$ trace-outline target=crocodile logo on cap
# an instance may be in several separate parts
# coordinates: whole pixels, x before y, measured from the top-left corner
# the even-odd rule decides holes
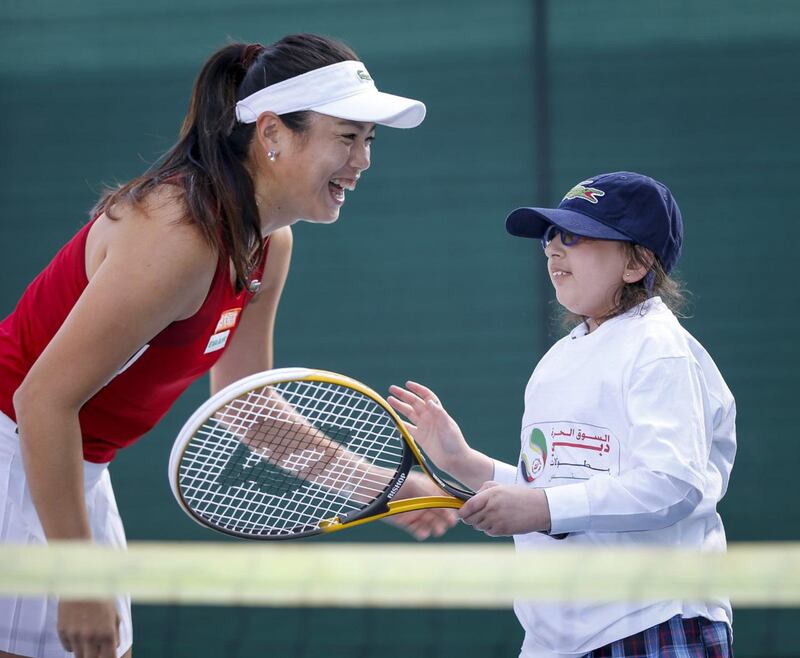
[[[592,187],[587,187],[582,184],[578,184],[568,191],[563,200],[567,200],[579,198],[594,204],[598,204],[598,198],[604,196],[605,194],[602,190]]]

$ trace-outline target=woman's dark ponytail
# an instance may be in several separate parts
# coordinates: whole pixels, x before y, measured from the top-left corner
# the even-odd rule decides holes
[[[212,243],[221,240],[222,246],[234,264],[237,291],[246,285],[250,271],[263,255],[263,244],[252,179],[244,165],[255,124],[241,125],[237,123],[235,111],[238,90],[256,51],[253,45],[237,43],[222,48],[207,61],[195,83],[189,109],[182,127],[179,141],[166,156],[162,165],[172,165],[179,170],[185,168],[188,161],[194,180],[192,189],[187,191],[186,198],[190,213]],[[236,130],[247,135],[245,139],[230,139]]]

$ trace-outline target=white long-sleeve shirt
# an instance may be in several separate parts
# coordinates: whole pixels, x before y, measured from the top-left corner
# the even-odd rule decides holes
[[[644,306],[607,321],[589,335],[584,324],[554,345],[537,366],[526,388],[520,457],[517,467],[496,461],[494,479],[501,483],[545,488],[551,516],[551,537],[538,533],[514,536],[518,550],[572,546],[677,546],[707,551],[725,550],[725,533],[715,507],[726,491],[735,453],[735,402],[712,359],[657,297]],[[708,602],[671,602],[543,605],[520,601],[514,607],[527,633],[521,656],[533,658],[576,656],[659,623],[677,614],[731,623],[730,603],[724,599]],[[562,542],[552,536],[569,533]]]

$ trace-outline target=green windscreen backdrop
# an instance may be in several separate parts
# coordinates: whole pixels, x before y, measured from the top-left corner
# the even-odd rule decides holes
[[[693,294],[686,326],[711,352],[737,399],[739,449],[730,489],[720,508],[730,541],[798,539],[800,523],[794,479],[799,461],[793,408],[797,391],[799,301],[797,275],[800,84],[800,3],[793,0],[483,1],[172,0],[165,2],[6,0],[0,4],[0,99],[2,244],[0,314],[10,313],[23,288],[82,224],[103,185],[127,180],[153,162],[176,138],[196,71],[210,52],[232,39],[269,43],[290,32],[317,32],[341,38],[356,50],[382,89],[423,99],[429,116],[418,130],[379,129],[370,168],[332,226],[296,225],[293,264],[277,320],[276,366],[313,366],[350,374],[380,391],[412,377],[433,387],[476,447],[509,462],[515,462],[524,385],[543,351],[559,336],[540,249],[536,241],[513,239],[502,228],[506,213],[519,205],[555,204],[573,184],[599,172],[623,169],[645,172],[667,183],[679,201],[687,228],[679,274]],[[522,635],[511,612],[282,611],[232,614],[230,623],[248,637],[261,629],[288,648],[268,655],[350,655],[331,638],[342,624],[362,647],[360,655],[395,655],[386,637],[397,629],[392,614],[414,625],[407,646],[423,638],[431,656],[516,655]],[[182,422],[208,392],[205,380],[189,389],[159,426],[116,460],[111,472],[129,539],[223,539],[194,525],[173,502],[166,476],[170,444]],[[206,629],[219,611],[136,606],[137,654],[217,656],[236,653],[199,632],[176,636],[181,622]],[[735,625],[738,657],[796,656],[796,612],[737,611]],[[412,541],[392,527],[374,524],[324,541]],[[461,526],[440,541],[489,541]]]

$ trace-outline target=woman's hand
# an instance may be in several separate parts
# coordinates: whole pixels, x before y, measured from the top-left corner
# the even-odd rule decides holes
[[[409,512],[385,518],[387,522],[406,531],[418,540],[423,540],[432,536],[436,537],[441,536],[457,523],[457,515],[454,509],[427,509]],[[411,472],[399,491],[394,500],[425,496],[442,496],[446,494],[441,490],[426,476],[418,472]]]
[[[113,600],[80,601],[70,600],[60,600],[58,611],[58,635],[65,650],[74,652],[76,658],[116,658],[116,650],[119,644],[119,627],[120,619]]]
[[[495,482],[489,481],[484,484],[478,493],[461,508],[459,515],[463,521],[490,536],[503,536],[550,530],[550,514],[546,496],[544,490],[515,485],[501,485]]]
[[[390,387],[390,396],[386,399],[394,409],[410,420],[405,425],[416,442],[437,467],[445,471],[470,487],[477,488],[492,477],[494,465],[490,458],[470,448],[458,425],[444,409],[436,395],[429,388],[409,380],[406,389],[395,385]]]

